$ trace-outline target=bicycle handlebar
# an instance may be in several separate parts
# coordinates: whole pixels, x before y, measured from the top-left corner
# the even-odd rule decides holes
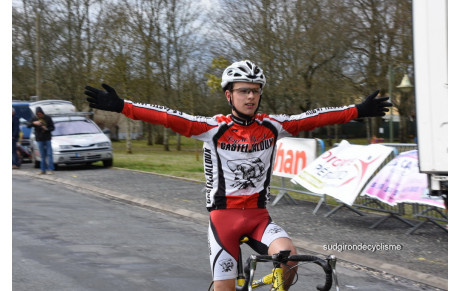
[[[325,281],[325,285],[317,285],[317,290],[321,291],[325,291],[330,290],[330,289],[332,285],[332,269],[328,261],[314,256],[306,255],[293,255],[289,256],[288,261],[305,261],[312,262],[322,267],[322,268],[326,275]]]
[[[332,268],[330,265],[329,260],[322,259],[315,256],[307,255],[292,255],[285,257],[278,254],[272,255],[254,255],[249,258],[246,263],[246,267],[244,269],[246,280],[244,285],[235,289],[239,291],[248,290],[248,286],[250,283],[248,279],[252,263],[259,262],[266,262],[271,261],[275,263],[286,263],[287,261],[304,262],[311,262],[321,266],[326,275],[325,281],[324,285],[317,285],[317,290],[321,291],[325,291],[330,290],[333,282],[332,272]]]

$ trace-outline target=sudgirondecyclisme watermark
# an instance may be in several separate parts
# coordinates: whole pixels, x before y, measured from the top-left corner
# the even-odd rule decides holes
[[[402,244],[375,243],[355,243],[351,244],[343,243],[336,243],[334,244],[327,244],[323,245],[323,250],[328,251],[336,251],[340,252],[347,251],[368,251],[372,252],[391,251],[400,251],[404,248]]]

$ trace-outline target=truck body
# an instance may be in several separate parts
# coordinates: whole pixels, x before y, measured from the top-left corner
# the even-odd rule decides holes
[[[415,95],[418,151],[420,172],[427,173],[430,195],[443,196],[447,203],[448,167],[448,68],[447,0],[418,0],[413,2],[413,19],[415,86]]]

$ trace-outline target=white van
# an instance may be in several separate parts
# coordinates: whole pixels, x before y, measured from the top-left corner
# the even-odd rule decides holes
[[[88,117],[91,113],[76,112],[75,107],[70,101],[56,100],[44,100],[31,103],[29,106],[34,114],[37,107],[41,107],[45,114],[50,116],[53,120],[56,129],[52,133],[52,138],[51,142],[52,146],[55,169],[57,169],[59,164],[90,164],[94,162],[102,161],[105,167],[111,167],[113,163],[113,153],[111,141],[96,124]],[[31,134],[32,146],[32,158],[36,168],[40,167],[41,158],[37,142],[35,141],[34,134]]]

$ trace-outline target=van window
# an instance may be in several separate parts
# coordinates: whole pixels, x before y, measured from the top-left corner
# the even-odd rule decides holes
[[[79,134],[95,134],[101,132],[99,128],[93,123],[89,121],[81,120],[73,121],[69,121],[57,122],[53,125],[55,125],[55,130],[51,132],[53,136],[78,135]]]

